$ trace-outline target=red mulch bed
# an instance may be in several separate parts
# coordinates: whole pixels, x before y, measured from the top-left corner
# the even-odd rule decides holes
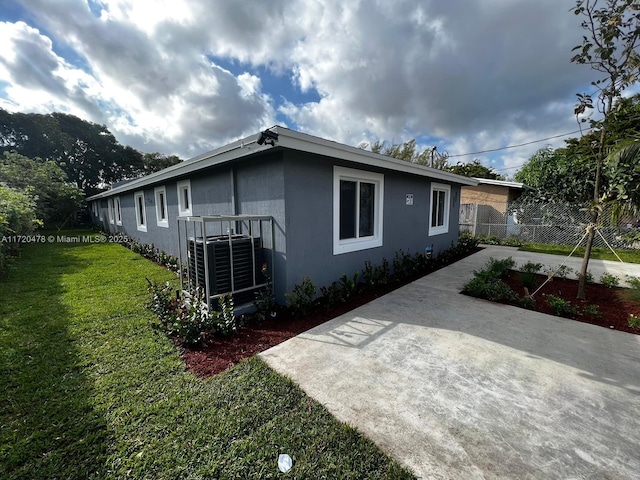
[[[628,327],[629,314],[640,315],[640,303],[635,302],[628,297],[628,289],[618,288],[609,288],[599,284],[586,284],[586,301],[577,300],[578,280],[553,278],[535,296],[535,310],[542,313],[554,315],[554,311],[546,304],[544,295],[549,294],[557,296],[570,301],[575,308],[577,312],[573,319],[579,321],[596,325],[609,329],[613,329],[635,334],[640,334],[640,329]],[[521,298],[524,294],[524,288],[518,272],[510,271],[504,280]],[[603,316],[592,316],[581,314],[586,305],[597,305]],[[537,279],[536,288],[530,291],[531,294],[546,280],[546,276],[538,275]]]
[[[330,308],[320,305],[311,316],[302,318],[290,316],[285,308],[278,309],[276,318],[269,318],[263,321],[251,320],[234,334],[228,337],[213,336],[206,338],[206,346],[183,348],[182,357],[188,369],[201,378],[206,378],[224,371],[243,360],[283,342],[299,334],[373,300],[414,280],[414,279],[401,282],[397,282],[377,291],[358,295],[346,303]]]

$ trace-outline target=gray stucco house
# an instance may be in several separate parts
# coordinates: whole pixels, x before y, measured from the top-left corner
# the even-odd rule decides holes
[[[178,217],[229,215],[264,215],[273,217],[274,246],[271,269],[277,302],[285,303],[285,294],[306,275],[318,286],[328,285],[343,273],[351,274],[362,269],[366,260],[379,265],[384,258],[391,260],[397,250],[420,252],[432,245],[435,255],[458,240],[461,185],[477,185],[477,180],[395,159],[277,126],[147,176],[136,179],[89,198],[93,221],[107,231],[124,234],[153,245],[173,255],[179,256]]]

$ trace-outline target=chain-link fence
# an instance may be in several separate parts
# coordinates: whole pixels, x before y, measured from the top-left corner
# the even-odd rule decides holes
[[[476,236],[494,236],[500,239],[513,237],[524,241],[551,244],[575,245],[582,239],[582,245],[586,244],[583,237],[590,222],[588,205],[580,206],[558,203],[537,203],[516,201],[508,206],[505,214],[488,205],[474,204],[462,204],[460,211],[460,231],[471,233]],[[638,218],[622,217],[613,222],[614,212],[610,205],[604,205],[599,217],[597,232],[594,241],[595,247],[606,247],[607,241],[613,248],[640,249],[640,231]]]

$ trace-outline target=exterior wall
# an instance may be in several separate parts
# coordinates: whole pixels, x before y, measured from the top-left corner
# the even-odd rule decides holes
[[[282,162],[282,152],[273,152],[248,160],[236,162],[233,167],[226,165],[188,177],[181,177],[171,181],[145,187],[144,192],[147,226],[147,232],[138,230],[137,225],[134,196],[138,190],[127,192],[119,195],[121,204],[122,226],[109,223],[107,198],[98,200],[101,209],[102,221],[92,213],[92,220],[106,231],[125,234],[147,244],[152,244],[164,251],[175,256],[179,256],[179,247],[177,221],[179,215],[177,185],[178,181],[189,179],[191,186],[192,216],[245,214],[250,215],[270,215],[274,217],[276,255],[275,276],[276,294],[278,301],[284,303],[285,299],[286,270],[284,265],[286,257],[284,198]],[[157,226],[154,187],[165,186],[169,228]],[[226,233],[226,224],[222,233],[213,223],[207,225],[207,234]],[[270,257],[264,260],[270,262]]]
[[[424,251],[425,247],[433,245],[435,255],[457,241],[460,198],[460,185],[451,185],[449,212],[449,230],[445,233],[429,237],[429,216],[431,205],[431,181],[427,178],[385,169],[364,166],[298,151],[273,149],[254,157],[237,161],[186,177],[181,177],[165,183],[147,186],[144,190],[147,226],[147,232],[137,230],[134,195],[137,190],[120,194],[122,226],[109,223],[106,199],[97,200],[101,204],[102,223],[94,216],[95,221],[111,232],[121,232],[177,256],[179,252],[177,225],[178,207],[177,182],[188,178],[191,183],[192,215],[269,215],[274,218],[275,256],[274,280],[276,288],[276,298],[279,303],[286,303],[285,294],[308,275],[317,286],[329,285],[344,273],[350,275],[361,270],[367,260],[377,265],[385,258],[391,263],[398,250],[414,253]],[[381,247],[333,255],[333,199],[334,165],[384,174],[383,227],[383,242]],[[154,187],[165,185],[169,228],[157,226]],[[406,205],[406,194],[413,194],[413,205]]]
[[[505,213],[509,199],[509,187],[494,185],[481,184],[477,186],[464,186],[462,189],[462,204],[473,203],[487,205],[493,208],[500,213]]]
[[[460,186],[451,185],[449,227],[447,234],[428,237],[431,190],[431,183],[429,179],[387,170],[372,168],[368,170],[384,174],[383,229],[383,246],[337,255],[333,255],[333,165],[362,170],[363,166],[288,150],[285,154],[285,181],[287,248],[287,290],[289,291],[307,275],[317,286],[325,286],[336,280],[344,273],[350,275],[363,269],[365,261],[369,260],[374,264],[381,264],[384,257],[391,263],[396,252],[400,250],[407,252],[423,252],[426,247],[433,245],[435,254],[449,247],[458,238],[458,221],[460,198]],[[414,205],[406,206],[406,196],[409,192],[414,198]]]

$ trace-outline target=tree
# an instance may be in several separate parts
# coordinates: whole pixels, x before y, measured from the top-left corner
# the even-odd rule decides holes
[[[591,123],[599,132],[599,140],[593,147],[593,159],[595,163],[595,175],[591,210],[591,224],[588,229],[587,242],[579,278],[578,299],[585,299],[586,275],[600,209],[602,172],[606,151],[606,146],[610,132],[609,127],[616,102],[627,87],[637,82],[640,71],[640,56],[636,51],[640,38],[640,4],[635,0],[605,0],[604,6],[598,7],[598,0],[577,0],[573,14],[584,16],[581,26],[586,32],[581,45],[576,46],[573,50],[578,52],[571,58],[572,62],[589,66],[602,76],[591,84],[598,89],[597,108],[603,117],[601,121]],[[578,101],[574,113],[578,116],[593,108],[593,100],[590,94],[578,94]]]
[[[0,160],[0,181],[9,187],[28,196],[32,199],[37,216],[46,224],[55,223],[62,224],[75,215],[82,206],[84,194],[80,189],[68,181],[66,174],[55,162],[29,158],[14,152],[4,152],[4,156]]]
[[[458,175],[477,178],[499,180],[504,180],[505,177],[495,172],[492,168],[482,165],[479,160],[475,159],[470,163],[465,163],[459,162],[455,165],[448,167],[448,170],[453,173]]]
[[[142,154],[133,148],[120,145],[106,126],[85,121],[75,116],[61,113],[54,113],[46,115],[38,114],[10,113],[0,109],[0,145],[5,150],[13,150],[20,154],[30,158],[56,162],[76,186],[88,194],[96,193],[101,187],[112,182],[141,175],[144,171]]]
[[[427,148],[422,151],[418,151],[415,138],[406,142],[398,144],[394,144],[384,141],[377,141],[372,144],[370,150],[373,152],[409,162],[442,170],[446,170],[448,166],[448,156],[447,152],[438,152],[437,147]],[[366,149],[370,146],[365,142],[357,146],[362,149]]]
[[[157,152],[153,153],[147,153],[143,154],[143,174],[146,175],[159,171],[163,169],[179,163],[182,161],[180,158],[174,155],[167,156]]]
[[[555,150],[548,146],[538,150],[522,167],[514,176],[515,181],[523,183],[533,189],[525,191],[524,196],[532,200],[542,202],[560,202],[572,204],[583,204],[590,199],[593,194],[593,181],[594,173],[586,157],[573,153],[568,148],[560,148]]]

